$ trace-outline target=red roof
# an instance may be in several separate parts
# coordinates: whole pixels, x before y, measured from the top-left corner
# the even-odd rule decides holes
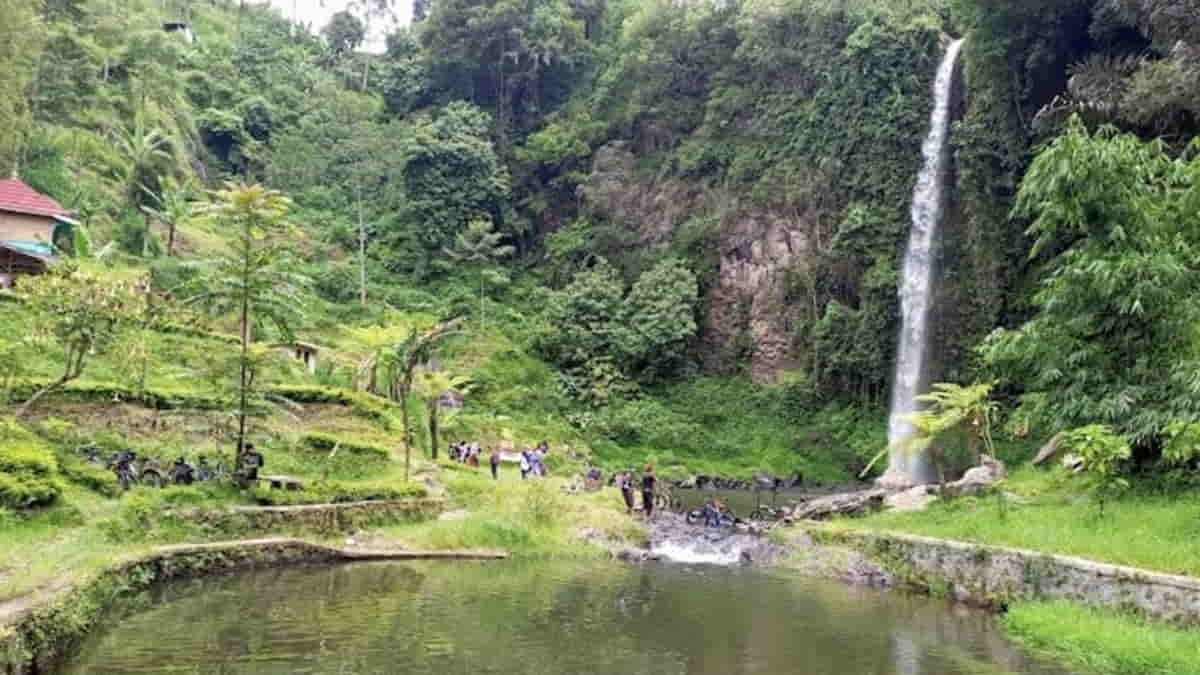
[[[54,200],[39,193],[19,179],[15,178],[0,179],[0,210],[24,214],[53,217],[67,215],[69,212]]]

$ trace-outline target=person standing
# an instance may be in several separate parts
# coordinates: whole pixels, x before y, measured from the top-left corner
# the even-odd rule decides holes
[[[632,515],[634,507],[634,495],[632,471],[623,471],[618,478],[618,485],[620,489],[627,508],[627,515]]]
[[[490,456],[490,467],[492,476],[494,480],[498,480],[498,470],[501,459],[499,449],[494,449]]]
[[[653,513],[655,489],[657,480],[654,471],[653,464],[646,464],[642,480],[642,488],[643,508],[646,518],[650,519]]]

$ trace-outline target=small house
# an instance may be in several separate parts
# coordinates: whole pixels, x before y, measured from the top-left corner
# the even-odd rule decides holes
[[[313,343],[297,342],[279,344],[274,346],[279,349],[287,353],[293,359],[302,363],[309,373],[315,373],[318,365],[319,347]]]
[[[16,177],[0,180],[0,287],[10,287],[16,275],[42,273],[55,259],[56,244],[69,241],[72,227],[78,223],[68,217],[69,212],[54,200],[39,193]]]

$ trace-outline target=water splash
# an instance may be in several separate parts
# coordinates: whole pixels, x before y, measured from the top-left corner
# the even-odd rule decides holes
[[[667,541],[654,546],[651,552],[653,556],[676,563],[687,564],[701,564],[726,566],[738,564],[741,560],[740,550],[734,547],[723,549],[703,545],[697,542],[679,541]]]
[[[943,213],[953,88],[956,65],[964,40],[957,40],[950,44],[939,67],[934,86],[935,103],[929,133],[922,146],[923,163],[912,199],[910,237],[905,257],[900,291],[902,314],[902,326],[898,344],[889,423],[889,468],[879,482],[884,485],[900,487],[935,482],[936,474],[927,456],[909,451],[904,446],[915,430],[906,417],[918,409],[916,398],[927,389],[927,361],[929,346],[929,319],[933,292],[933,250]]]

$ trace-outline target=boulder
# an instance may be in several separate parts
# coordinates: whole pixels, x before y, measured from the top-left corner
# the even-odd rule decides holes
[[[1039,451],[1032,463],[1035,465],[1039,465],[1053,458],[1059,451],[1063,435],[1062,431],[1052,437]]]
[[[976,495],[986,490],[996,483],[1006,477],[1007,473],[1003,462],[987,455],[982,455],[980,465],[969,469],[960,480],[947,484],[946,488],[948,493],[956,495]]]
[[[928,485],[922,485],[888,495],[884,500],[884,506],[894,511],[906,512],[925,510],[929,504],[936,500],[937,496],[934,492],[934,486]]]
[[[693,489],[697,488],[698,482],[697,476],[692,475],[679,482],[677,486],[682,489]]]
[[[867,490],[833,495],[798,504],[792,514],[792,518],[800,520],[822,520],[837,515],[863,515],[882,507],[887,491],[882,489]]]

